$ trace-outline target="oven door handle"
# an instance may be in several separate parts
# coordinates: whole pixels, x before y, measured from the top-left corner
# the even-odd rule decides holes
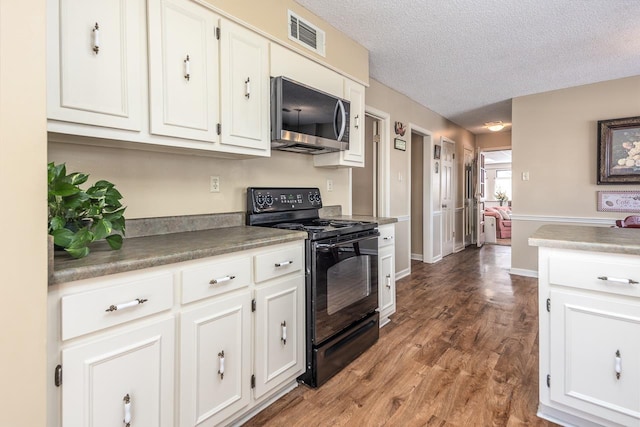
[[[370,239],[370,238],[379,236],[380,234],[378,232],[365,236],[361,236],[356,238],[335,243],[316,243],[314,248],[321,250],[326,250],[336,248],[336,247],[348,244],[355,243]]]

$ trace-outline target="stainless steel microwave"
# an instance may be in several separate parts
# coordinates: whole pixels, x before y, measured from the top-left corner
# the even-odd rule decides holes
[[[349,101],[331,95],[281,76],[271,78],[271,129],[272,149],[312,154],[319,154],[336,151],[347,150],[349,146],[349,128],[350,106]]]

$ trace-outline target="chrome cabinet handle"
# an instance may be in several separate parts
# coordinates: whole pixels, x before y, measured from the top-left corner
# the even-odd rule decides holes
[[[209,284],[213,285],[221,283],[235,279],[236,276],[230,275],[225,276],[220,278],[217,278],[210,280]]]
[[[383,237],[383,240],[392,240],[393,238],[393,236],[387,236]]]
[[[283,321],[281,324],[281,340],[283,343],[283,345],[286,345],[287,339],[287,332],[286,321]]]
[[[219,365],[218,374],[220,375],[220,379],[223,380],[224,376],[225,366],[225,356],[224,351],[222,351],[218,353]]]
[[[274,264],[276,268],[277,268],[292,264],[294,262],[291,260],[287,261],[285,261],[276,263]]]
[[[185,60],[184,61],[184,78],[188,81],[190,81],[190,59],[189,55],[187,55]]]
[[[632,279],[624,279],[611,277],[605,276],[598,276],[598,279],[603,281],[607,281],[620,283],[631,284],[638,284],[639,282]]]
[[[615,360],[615,366],[616,378],[619,379],[620,379],[621,373],[621,355],[619,350],[617,350],[615,354],[616,355]]]
[[[131,402],[130,395],[126,394],[123,399],[124,413],[123,424],[124,422],[125,427],[130,427],[131,423]]]
[[[148,301],[148,299],[139,298],[132,301],[124,303],[114,305],[110,305],[105,311],[106,312],[111,312],[128,308],[136,306],[144,303]]]
[[[251,90],[250,83],[250,78],[248,77],[245,82],[245,97],[248,99],[250,99],[250,94]]]
[[[96,21],[95,25],[92,30],[93,34],[93,46],[92,50],[94,51],[96,55],[99,53],[100,45],[100,37],[99,26],[97,22]]]

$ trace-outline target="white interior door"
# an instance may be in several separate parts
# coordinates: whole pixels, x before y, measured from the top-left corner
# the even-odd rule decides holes
[[[454,220],[455,204],[455,187],[454,182],[455,178],[454,169],[454,159],[455,147],[453,142],[443,138],[441,152],[441,198],[442,220],[442,237],[443,257],[453,253],[454,243],[455,224]]]
[[[476,222],[476,227],[477,239],[476,237],[477,246],[480,247],[485,243],[485,234],[484,230],[485,224],[484,207],[486,187],[485,178],[486,180],[485,162],[484,153],[479,153],[476,166],[477,176],[477,185],[475,197],[476,201],[476,213],[477,217]]]

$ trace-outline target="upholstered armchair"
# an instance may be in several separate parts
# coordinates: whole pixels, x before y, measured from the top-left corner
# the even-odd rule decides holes
[[[493,216],[496,221],[496,237],[499,239],[511,239],[511,208],[507,206],[502,207],[489,207],[485,208],[485,216]]]

